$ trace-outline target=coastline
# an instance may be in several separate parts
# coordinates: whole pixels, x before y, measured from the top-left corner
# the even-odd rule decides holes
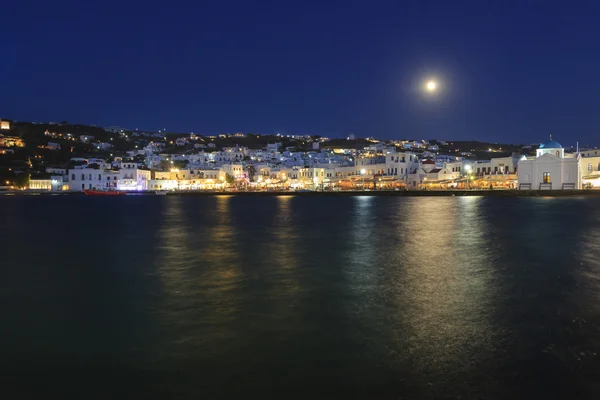
[[[389,191],[382,190],[380,191],[309,191],[295,192],[291,191],[251,192],[241,191],[237,192],[221,191],[178,191],[168,192],[166,196],[239,196],[262,197],[285,196],[313,197],[318,196],[322,197],[349,196],[383,196],[406,197],[417,197],[421,196],[442,197],[476,196],[483,197],[600,197],[600,191],[592,190],[544,190],[540,191],[526,190],[441,190]],[[84,192],[42,192],[13,191],[9,192],[0,192],[0,196],[84,196]],[[132,196],[157,195],[153,190],[144,192],[130,192],[126,194]]]

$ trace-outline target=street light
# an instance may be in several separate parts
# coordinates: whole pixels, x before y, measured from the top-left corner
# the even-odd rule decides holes
[[[472,171],[472,169],[471,165],[467,165],[466,164],[465,169],[467,172],[467,186],[469,190],[470,188],[470,179],[471,179],[470,175]]]
[[[362,188],[363,192],[365,190],[364,175],[366,174],[366,170],[365,169],[361,169],[360,171],[362,178]]]

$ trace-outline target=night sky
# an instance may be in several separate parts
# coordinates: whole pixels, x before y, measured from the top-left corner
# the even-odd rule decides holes
[[[559,142],[600,145],[596,135],[600,130],[600,2],[596,1],[364,1],[249,1],[234,0],[194,1],[18,1],[4,2],[0,13],[1,75],[0,117],[32,121],[62,121],[142,129],[211,134],[224,132],[295,133],[341,137],[350,134],[388,138],[472,139],[525,143],[542,141],[551,133]],[[438,79],[441,88],[435,96],[425,94],[421,86],[429,76]]]

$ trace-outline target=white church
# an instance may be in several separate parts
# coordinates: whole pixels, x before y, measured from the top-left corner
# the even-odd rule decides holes
[[[582,173],[579,153],[565,155],[562,145],[556,141],[550,135],[550,139],[540,145],[536,152],[536,157],[529,157],[523,156],[518,163],[518,186],[519,190],[549,190],[582,189]]]

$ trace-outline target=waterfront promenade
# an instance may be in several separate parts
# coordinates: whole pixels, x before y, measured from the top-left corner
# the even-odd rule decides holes
[[[241,196],[258,197],[291,196],[319,197],[326,196],[381,196],[404,197],[448,197],[471,196],[500,197],[600,197],[600,190],[543,190],[539,191],[529,190],[403,190],[399,191],[379,190],[367,190],[363,191],[171,191],[165,195],[170,196]],[[84,196],[84,192],[46,192],[24,191],[8,191],[0,192],[0,196]],[[128,192],[127,195],[133,196],[156,195],[155,191],[139,191],[135,192]]]

